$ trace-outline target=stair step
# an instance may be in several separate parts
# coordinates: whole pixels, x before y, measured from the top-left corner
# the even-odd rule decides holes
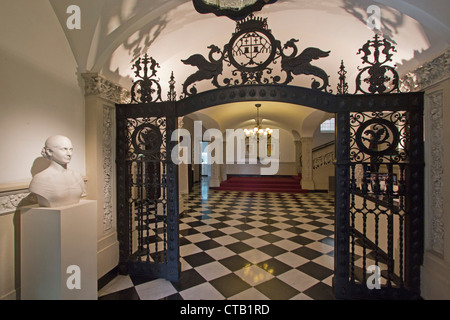
[[[258,192],[273,192],[294,193],[306,193],[307,191],[300,188],[299,189],[285,188],[280,188],[276,189],[272,188],[250,188],[240,187],[242,188],[236,187],[218,187],[214,189],[216,190],[231,191],[237,191]]]
[[[232,177],[227,180],[222,182],[219,187],[214,190],[237,191],[262,192],[274,192],[297,193],[303,193],[308,191],[302,189],[300,184],[301,178],[300,176],[295,176],[291,177]]]

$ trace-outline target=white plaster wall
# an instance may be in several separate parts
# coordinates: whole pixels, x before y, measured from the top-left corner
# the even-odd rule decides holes
[[[279,129],[279,160],[280,162],[279,169],[276,175],[296,175],[295,156],[295,146],[294,139],[291,133],[283,129],[279,128],[273,128],[275,129]],[[237,144],[235,141],[235,164],[226,164],[227,174],[252,175],[257,175],[260,173],[260,169],[261,165],[255,164],[237,164],[237,158],[238,154],[237,149]]]
[[[0,149],[4,151],[0,158],[0,184],[27,181],[32,178],[31,169],[35,160],[39,157],[46,138],[51,135],[60,134],[68,136],[72,141],[75,149],[71,167],[85,175],[84,152],[84,99],[82,90],[78,82],[76,63],[60,24],[48,2],[42,1],[15,0],[2,2],[0,13],[0,68],[1,72],[0,83],[1,106],[0,129]]]
[[[0,300],[5,299],[16,299],[16,278],[15,265],[16,261],[15,256],[15,238],[14,236],[16,231],[14,227],[14,214],[0,214]],[[20,271],[20,266],[16,269]]]
[[[318,126],[314,133],[313,138],[313,143],[312,147],[314,148],[318,147],[335,140],[335,133],[324,133],[320,132],[320,126]]]
[[[56,134],[67,135],[72,141],[75,149],[71,167],[85,176],[84,98],[77,74],[77,67],[71,50],[64,35],[62,28],[48,1],[13,0],[15,1],[2,1],[0,12],[0,113],[0,148],[1,152],[0,160],[0,299],[16,299],[20,283],[20,253],[19,214],[14,207],[17,203],[14,189],[22,189],[20,194],[26,194],[28,184],[36,170],[42,169],[43,162],[40,153],[47,137]]]

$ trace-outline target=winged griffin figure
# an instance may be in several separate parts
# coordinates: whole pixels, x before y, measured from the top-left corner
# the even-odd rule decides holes
[[[317,80],[313,80],[312,89],[325,90],[329,85],[329,79],[328,75],[325,71],[318,67],[311,65],[311,61],[330,56],[329,55],[330,51],[323,51],[317,48],[310,47],[305,49],[303,52],[298,55],[298,49],[295,43],[299,41],[295,39],[291,39],[283,46],[281,64],[282,70],[288,74],[285,83],[290,83],[293,79],[293,75],[313,75],[321,79],[323,82],[322,86]],[[284,54],[284,50],[288,49],[292,48],[292,52],[289,56]]]
[[[182,61],[185,64],[197,67],[198,71],[191,75],[187,78],[183,85],[183,93],[187,96],[192,95],[197,93],[197,89],[195,87],[191,87],[189,91],[188,90],[189,86],[198,81],[212,79],[213,84],[218,86],[217,81],[217,77],[222,74],[223,68],[223,54],[220,48],[214,45],[212,45],[207,48],[211,50],[210,51],[207,59],[200,54],[196,54]],[[215,60],[214,56],[216,54],[220,54],[220,58]]]

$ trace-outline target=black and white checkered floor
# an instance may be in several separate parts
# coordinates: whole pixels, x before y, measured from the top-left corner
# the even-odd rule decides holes
[[[215,191],[199,186],[185,198],[185,212],[180,222],[180,249],[182,269],[180,281],[176,283],[161,279],[140,279],[119,275],[99,290],[99,299],[129,300],[133,299],[150,300],[168,299],[181,300],[280,300],[299,299],[326,300],[333,299],[332,287],[334,242],[334,205],[332,196],[322,193],[290,194]]]

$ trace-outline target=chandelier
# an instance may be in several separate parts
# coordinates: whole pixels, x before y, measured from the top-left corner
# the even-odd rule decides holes
[[[261,104],[254,104],[257,109],[257,113],[256,120],[255,118],[256,123],[255,127],[251,129],[244,129],[244,131],[246,135],[246,137],[253,138],[258,138],[262,136],[267,136],[267,138],[271,138],[270,137],[273,132],[273,129],[267,128],[263,129],[261,125],[262,120],[259,115],[259,109],[261,106]]]
[[[234,20],[241,20],[243,19],[253,12],[260,11],[265,5],[274,3],[278,0],[193,0],[194,8],[200,13],[213,13],[219,16],[226,16]]]
[[[210,5],[214,5],[222,9],[229,9],[240,10],[247,6],[255,4],[258,0],[204,0],[202,1]]]

